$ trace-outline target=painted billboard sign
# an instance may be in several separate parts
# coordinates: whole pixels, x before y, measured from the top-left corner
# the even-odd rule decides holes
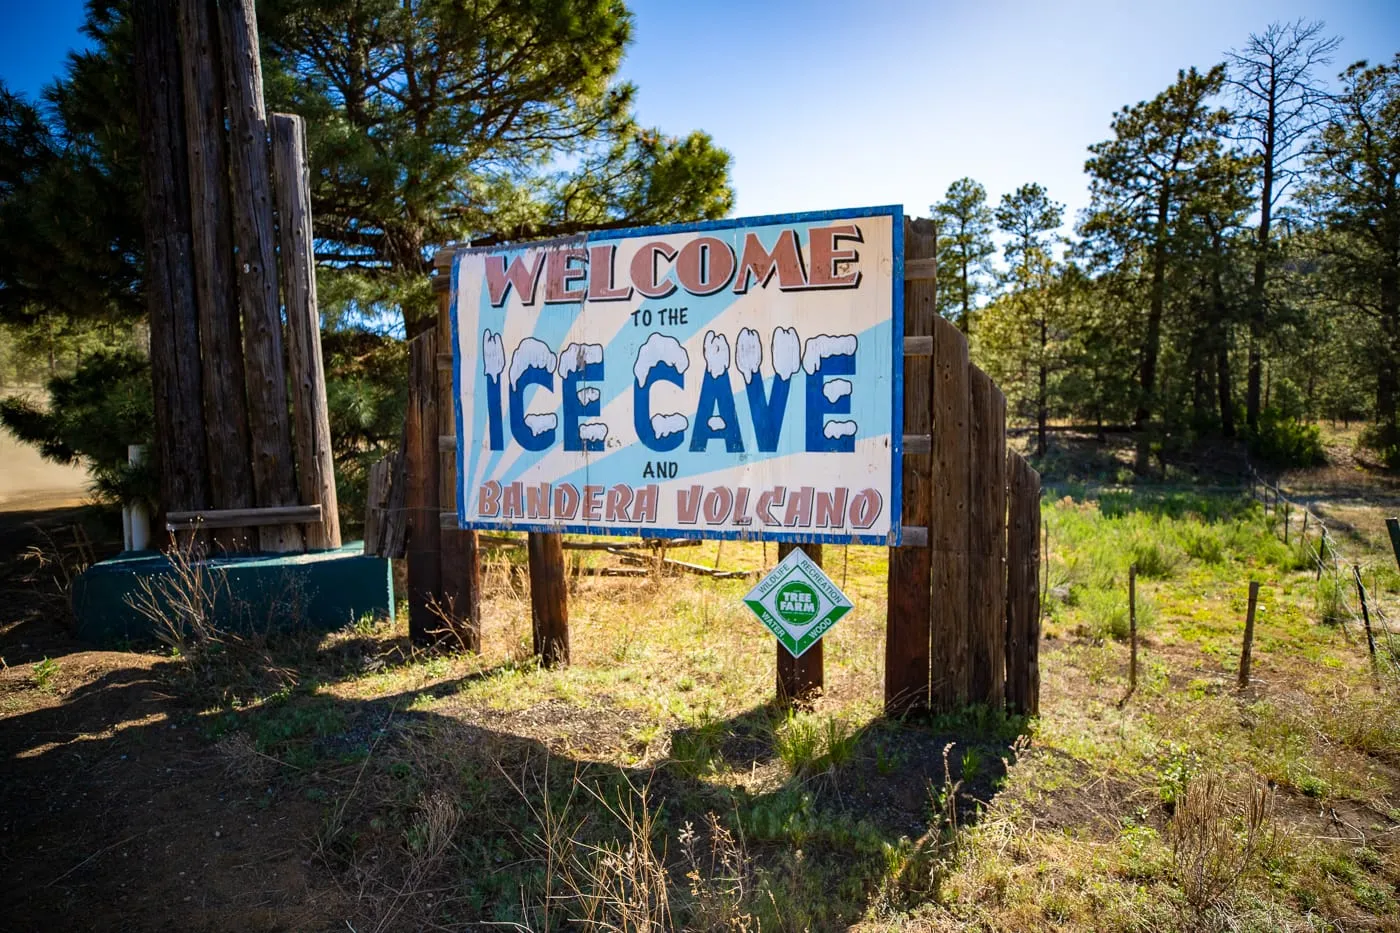
[[[453,356],[458,446],[458,519],[465,528],[899,544],[902,341],[902,208],[880,207],[614,231],[512,246],[459,250],[452,260]]]

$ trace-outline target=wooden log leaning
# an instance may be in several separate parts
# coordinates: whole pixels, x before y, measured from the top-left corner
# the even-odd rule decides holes
[[[216,509],[245,509],[254,505],[241,327],[234,285],[227,142],[225,136],[223,82],[213,0],[178,0],[177,11],[180,34],[184,109],[187,138],[194,281],[202,367],[202,401],[210,484],[208,505]],[[214,531],[215,546],[226,551],[251,549],[256,543],[252,527],[231,526]],[[323,501],[314,497],[304,501]]]
[[[453,527],[441,531],[441,579],[443,608],[446,619],[459,645],[466,650],[479,651],[481,643],[480,628],[480,552],[476,531]],[[434,361],[438,407],[439,502],[442,510],[455,512],[457,488],[456,426],[453,375],[450,367],[444,371]],[[439,308],[436,342],[440,351],[450,350],[452,338],[450,292],[438,292]],[[442,450],[441,436],[453,436],[452,449]]]
[[[824,690],[824,663],[823,642],[820,638],[799,657],[793,657],[781,643],[775,644],[776,656],[776,691],[779,702],[807,705]],[[778,544],[778,557],[779,563],[795,550],[800,548],[819,568],[823,562],[823,548],[821,544],[804,543],[800,544],[783,542]]]
[[[888,601],[886,638],[884,705],[887,714],[896,715],[926,709],[929,704],[931,625],[930,585],[931,553],[928,548],[907,542],[903,546],[890,549],[887,582]],[[929,356],[936,308],[936,281],[927,279],[904,283],[905,348],[903,401],[904,413],[903,433],[924,434],[932,429],[933,391],[931,360]],[[902,470],[902,525],[927,527],[933,492],[930,482],[931,455],[904,451]],[[905,222],[905,261],[933,257],[936,253],[936,226],[930,221]],[[911,339],[921,351],[925,340],[929,343],[925,354],[909,355]]]
[[[960,707],[968,701],[970,691],[969,616],[969,566],[971,470],[969,419],[970,400],[967,338],[952,324],[940,316],[934,319],[932,473],[933,493],[929,529],[932,570],[932,646],[931,707],[940,713]]]
[[[277,203],[282,285],[286,311],[288,363],[292,392],[297,488],[301,502],[319,502],[322,506],[322,521],[304,528],[307,548],[314,550],[339,549],[341,538],[316,285],[310,193],[310,168],[303,119],[297,115],[272,114],[271,121],[273,165]]]
[[[182,511],[171,511],[166,514],[166,528],[170,531],[192,529],[223,529],[285,524],[315,524],[321,521],[321,505],[219,510],[209,509]]]
[[[255,502],[262,507],[297,505],[279,298],[273,204],[256,17],[252,0],[226,0],[218,5],[225,93],[230,134],[230,172],[238,293],[243,319],[244,356]],[[258,529],[260,549],[272,552],[299,551],[303,546],[303,535],[297,526],[271,526]]]
[[[414,645],[433,645],[444,627],[439,614],[442,603],[439,507],[439,458],[436,443],[438,424],[434,358],[436,351],[436,331],[428,331],[410,341],[410,361],[404,444],[405,506],[408,520],[406,547],[408,588],[409,632]]]
[[[969,367],[971,399],[971,473],[969,563],[969,657],[970,663],[969,700],[997,709],[1003,706],[1005,681],[1006,505],[1005,397],[986,374],[976,366]]]
[[[1012,713],[1039,715],[1039,678],[1038,657],[1040,614],[1039,574],[1040,552],[1040,476],[1021,455],[1011,452],[1007,457],[1008,507],[1006,621],[1006,702]]]
[[[140,131],[146,263],[144,281],[150,325],[157,458],[161,477],[162,509],[197,509],[209,505],[198,320],[194,296],[188,167],[183,154],[186,150],[175,0],[138,0],[132,7],[137,115]]]

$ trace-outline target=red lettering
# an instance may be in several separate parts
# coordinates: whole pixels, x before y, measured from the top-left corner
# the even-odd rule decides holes
[[[809,288],[858,288],[862,273],[857,269],[838,275],[836,266],[859,262],[859,252],[854,249],[838,249],[837,244],[841,241],[863,242],[861,231],[854,223],[823,227],[814,227],[809,230],[810,270]]]
[[[631,286],[620,288],[615,287],[614,263],[616,250],[616,245],[589,246],[589,267],[588,300],[593,301],[627,300],[633,295]]]
[[[659,487],[654,484],[648,484],[637,491],[633,504],[632,522],[656,522],[659,497]]]
[[[660,241],[645,243],[633,257],[630,268],[632,282],[637,292],[648,298],[661,298],[670,295],[677,287],[675,283],[657,275],[658,258],[669,261],[675,258],[678,252],[667,243]]]
[[[601,486],[585,485],[583,492],[583,501],[582,518],[587,522],[595,522],[600,520],[603,506],[603,499],[605,488]]]
[[[502,518],[524,518],[523,491],[523,485],[519,482],[514,482],[504,488],[502,511]]]
[[[814,487],[803,486],[788,501],[784,521],[785,525],[791,527],[810,527],[812,514],[813,502],[815,491]]]
[[[710,525],[721,524],[729,515],[733,502],[733,493],[728,487],[717,487],[710,491],[706,497],[704,505],[704,514],[706,523]]]
[[[580,502],[579,492],[574,485],[566,483],[554,488],[554,508],[553,515],[556,520],[571,520],[575,518]]]
[[[807,283],[801,252],[795,230],[782,230],[771,252],[765,250],[757,234],[751,232],[746,234],[742,255],[734,288],[734,293],[743,294],[747,292],[751,274],[758,287],[765,287],[776,271],[780,290],[794,290],[806,287]]]
[[[729,283],[735,271],[735,259],[731,245],[717,238],[705,236],[691,241],[682,248],[675,263],[675,274],[681,285],[690,293],[699,296],[714,294],[724,289]]]
[[[582,248],[554,249],[546,253],[546,282],[545,303],[567,303],[581,301],[585,296],[585,289],[581,287],[572,289],[569,287],[571,282],[584,279],[588,273],[586,267],[570,266],[571,261],[585,259],[586,253]]]
[[[770,510],[774,507],[781,507],[786,497],[786,487],[777,486],[760,494],[756,505],[755,512],[758,518],[766,525],[776,526],[781,523],[774,518]]]
[[[547,483],[539,483],[538,485],[529,487],[526,491],[526,516],[531,519],[549,519],[550,485]]]
[[[479,488],[477,513],[480,518],[492,518],[498,515],[500,506],[501,488],[499,483],[493,480],[488,481]]]
[[[631,521],[628,516],[628,508],[632,499],[632,490],[624,484],[617,484],[607,491],[605,520],[610,523]]]
[[[544,258],[542,253],[535,252],[533,266],[527,268],[524,264],[524,255],[511,258],[508,269],[505,256],[486,256],[485,267],[489,298],[493,307],[504,306],[510,287],[514,288],[523,305],[528,306],[535,304],[535,294]]]
[[[693,485],[687,490],[678,490],[677,507],[679,524],[693,524],[697,523],[702,498],[703,486]]]
[[[816,495],[816,527],[842,527],[844,523],[844,515],[849,494],[848,487],[838,487],[831,493],[821,492]]]
[[[883,500],[879,492],[871,487],[863,490],[854,497],[851,503],[849,513],[850,523],[854,528],[864,529],[872,526],[882,510]]]

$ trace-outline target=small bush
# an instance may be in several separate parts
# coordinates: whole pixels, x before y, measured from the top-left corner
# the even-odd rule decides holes
[[[1259,459],[1280,467],[1300,467],[1317,466],[1326,462],[1319,426],[1304,423],[1292,417],[1286,417],[1273,407],[1260,412],[1258,425],[1248,438],[1250,453]]]
[[[1326,625],[1338,625],[1347,619],[1347,588],[1345,582],[1335,574],[1325,573],[1315,582],[1314,597],[1314,609],[1318,623]]]
[[[1179,532],[1178,539],[1184,552],[1189,557],[1200,562],[1213,565],[1223,563],[1226,557],[1226,547],[1221,535],[1213,526],[1195,524],[1186,524]]]
[[[1157,537],[1139,536],[1131,543],[1131,563],[1136,564],[1139,576],[1154,579],[1164,579],[1172,576],[1179,561],[1179,555],[1164,539]]]

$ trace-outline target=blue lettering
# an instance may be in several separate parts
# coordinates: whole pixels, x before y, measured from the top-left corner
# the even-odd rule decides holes
[[[555,442],[556,429],[551,427],[536,434],[525,421],[526,411],[525,393],[531,384],[553,391],[554,376],[546,370],[531,366],[524,371],[509,392],[509,398],[511,418],[511,432],[516,443],[526,450],[533,451],[545,450]]]
[[[834,402],[828,401],[824,391],[825,377],[854,375],[856,371],[854,354],[843,354],[824,357],[813,374],[805,376],[806,384],[806,450],[810,452],[854,452],[855,438],[854,433],[831,437],[826,436],[825,416],[831,414],[849,414],[851,406],[850,394],[843,395]]]
[[[736,453],[744,451],[736,408],[729,377],[727,372],[717,377],[707,373],[703,381],[696,413],[694,428],[689,448],[693,452],[705,451],[711,439],[724,438],[727,453]],[[710,420],[717,415],[724,423],[718,429],[710,427]]]
[[[648,448],[660,452],[668,452],[680,446],[684,439],[684,431],[670,432],[659,438],[653,428],[650,398],[650,389],[656,382],[667,382],[684,389],[684,377],[670,363],[658,362],[649,371],[644,385],[639,385],[633,380],[634,396],[633,403],[634,427],[638,437]]]

